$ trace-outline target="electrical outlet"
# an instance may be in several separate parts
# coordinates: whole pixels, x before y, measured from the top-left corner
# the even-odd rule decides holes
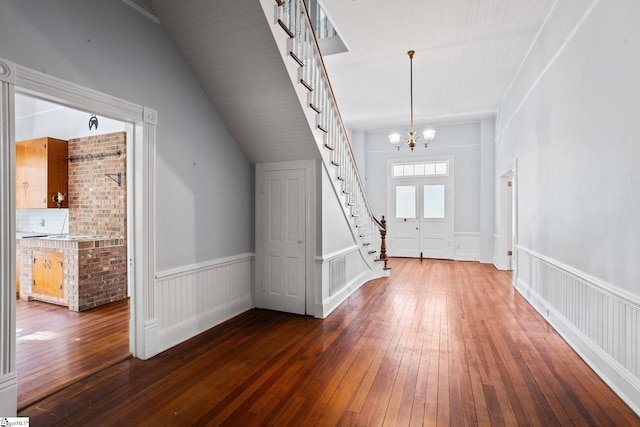
[[[41,219],[39,222],[40,226],[43,227],[45,226],[45,219]]]

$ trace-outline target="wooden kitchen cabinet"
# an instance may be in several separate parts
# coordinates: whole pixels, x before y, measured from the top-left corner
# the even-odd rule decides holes
[[[53,198],[58,192],[65,193],[65,198],[61,207],[68,208],[68,159],[68,141],[46,137],[16,142],[16,208],[55,208],[59,207]]]
[[[64,254],[59,252],[39,251],[34,251],[32,263],[32,293],[58,298],[64,298]]]

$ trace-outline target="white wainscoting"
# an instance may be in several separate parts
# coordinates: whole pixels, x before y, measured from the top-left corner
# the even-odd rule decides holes
[[[158,322],[158,350],[163,351],[215,326],[241,313],[253,308],[252,289],[254,254],[249,253],[159,272],[156,275],[156,310]]]
[[[0,376],[0,412],[1,416],[15,416],[17,412],[17,380],[16,373],[15,372]]]
[[[454,259],[458,261],[479,261],[480,257],[480,232],[456,232],[454,235]]]
[[[516,246],[517,258],[517,289],[548,321],[592,368],[636,413],[640,414],[640,297],[606,282],[600,280],[522,246]]]

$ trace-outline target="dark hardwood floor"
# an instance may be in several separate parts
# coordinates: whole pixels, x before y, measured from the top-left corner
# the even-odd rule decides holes
[[[130,357],[129,344],[129,307],[127,299],[78,313],[63,307],[36,301],[27,302],[16,300],[16,364],[18,387],[18,409],[24,408],[67,386]]]
[[[466,426],[470,425],[591,426],[621,426],[640,425],[640,419],[612,392],[545,321],[511,288],[510,275],[489,265],[446,261],[391,259],[392,277],[368,282],[325,320],[253,309],[147,361],[129,359],[70,386],[20,411],[19,416],[28,416],[32,426],[73,425],[180,425],[295,425],[387,425]]]

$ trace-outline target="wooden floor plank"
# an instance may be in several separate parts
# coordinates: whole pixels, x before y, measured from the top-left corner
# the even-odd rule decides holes
[[[22,409],[65,387],[130,357],[129,344],[129,300],[126,299],[82,312],[73,312],[64,307],[37,301],[16,300],[16,365],[18,388],[18,408]]]
[[[510,275],[489,265],[436,260],[391,259],[393,277],[373,281],[360,288],[324,320],[262,310],[250,310],[147,361],[130,359],[88,377],[20,411],[19,416],[29,416],[31,426],[68,425],[316,425],[320,426],[451,425],[640,425],[640,419],[609,389],[530,305],[512,288]],[[79,338],[88,331],[78,331]]]

